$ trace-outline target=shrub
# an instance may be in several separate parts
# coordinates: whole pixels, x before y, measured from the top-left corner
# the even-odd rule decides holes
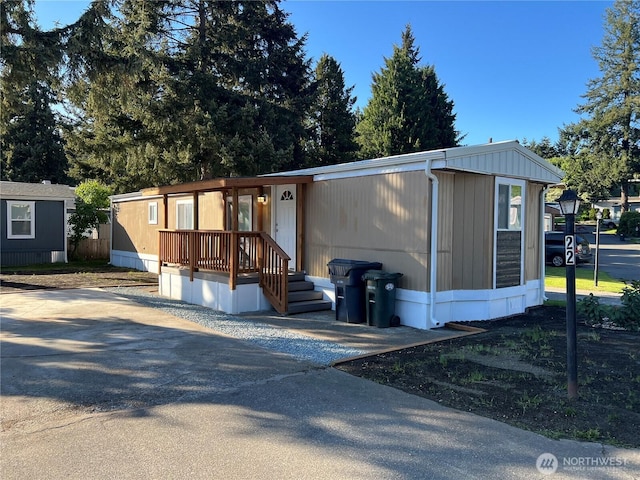
[[[72,231],[70,236],[71,244],[71,248],[69,254],[72,259],[75,258],[78,246],[88,230],[92,228],[97,228],[100,223],[104,223],[109,219],[105,212],[101,210],[109,206],[109,196],[112,192],[111,188],[103,185],[94,180],[89,180],[84,182],[76,188],[75,211],[69,216],[69,221]]]
[[[633,281],[623,288],[623,294],[621,298],[622,306],[601,305],[598,298],[592,294],[577,303],[577,310],[586,317],[586,324],[593,326],[611,326],[634,331],[640,331],[640,281]]]
[[[639,236],[638,232],[640,231],[640,212],[633,212],[625,212],[621,215],[618,227],[617,233],[628,237],[635,236]]]
[[[603,214],[602,218],[605,219],[609,219],[611,218],[610,209],[608,208],[604,208],[602,214]]]

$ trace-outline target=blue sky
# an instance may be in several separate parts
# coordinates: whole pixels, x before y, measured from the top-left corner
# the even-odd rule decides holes
[[[371,75],[382,68],[385,57],[390,57],[406,25],[411,24],[424,64],[434,65],[438,76],[455,105],[456,128],[466,136],[462,143],[470,145],[485,143],[491,138],[495,141],[518,139],[539,140],[544,136],[557,140],[559,126],[579,120],[573,111],[581,102],[588,80],[600,76],[597,63],[592,57],[591,48],[601,44],[605,11],[613,3],[598,1],[371,1],[286,0],[281,5],[300,34],[307,34],[306,54],[315,61],[325,52],[341,63],[347,85],[354,85],[359,107],[364,108],[370,96]],[[36,16],[42,28],[51,28],[55,20],[65,25],[77,19],[90,2],[75,0],[36,0]]]

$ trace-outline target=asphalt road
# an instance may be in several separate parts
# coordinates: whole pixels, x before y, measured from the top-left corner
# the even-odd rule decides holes
[[[615,278],[628,281],[633,280],[640,280],[640,244],[631,243],[627,241],[620,241],[619,237],[611,234],[601,234],[599,245],[599,271],[603,271]],[[591,233],[579,233],[590,242],[595,262],[596,235]]]
[[[445,408],[438,403],[245,342],[103,291],[74,289],[5,294],[1,295],[1,389],[0,476],[1,480],[112,479],[463,479],[636,479],[640,477],[640,450],[620,449],[601,444],[551,439],[466,412]],[[585,471],[584,465],[604,458],[609,466]]]

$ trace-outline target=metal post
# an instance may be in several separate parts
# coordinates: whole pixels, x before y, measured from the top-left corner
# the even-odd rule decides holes
[[[567,355],[568,395],[568,399],[574,399],[578,397],[577,371],[577,359],[576,308],[575,275],[575,260],[570,265],[567,261],[566,270],[566,298],[567,302],[566,313]],[[569,235],[575,238],[575,214],[566,214],[565,235]],[[574,239],[574,250],[575,248],[575,241]]]
[[[600,226],[602,214],[599,211],[597,215],[596,236],[596,248],[595,252],[594,271],[594,286],[598,287],[598,280],[599,258],[599,246],[600,230]]]

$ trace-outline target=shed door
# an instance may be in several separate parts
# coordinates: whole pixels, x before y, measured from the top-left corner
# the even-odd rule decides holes
[[[280,246],[291,258],[289,265],[289,269],[295,269],[296,263],[296,186],[294,185],[278,185],[276,188],[276,201],[274,202],[275,212],[274,218],[275,220],[274,226],[275,240]]]

